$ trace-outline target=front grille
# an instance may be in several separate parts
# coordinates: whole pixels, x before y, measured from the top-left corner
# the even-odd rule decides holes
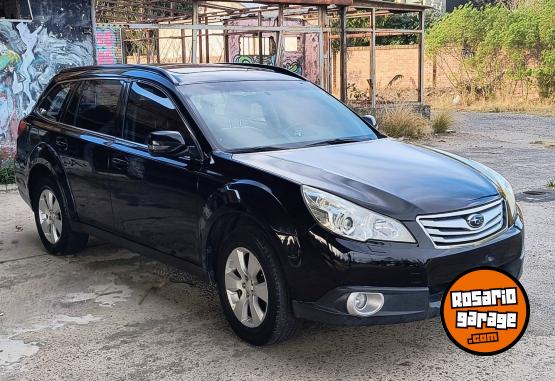
[[[445,248],[472,244],[486,239],[501,231],[506,225],[505,211],[503,199],[500,199],[492,203],[469,209],[439,214],[418,216],[417,220],[437,248]],[[483,223],[478,227],[472,227],[467,220],[470,217],[477,214],[483,216]]]

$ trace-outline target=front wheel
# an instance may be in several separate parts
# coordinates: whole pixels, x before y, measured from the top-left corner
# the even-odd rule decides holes
[[[222,246],[218,258],[217,277],[220,299],[226,317],[235,333],[244,340],[254,345],[265,345],[274,344],[287,339],[295,332],[296,321],[292,313],[284,277],[274,250],[269,244],[260,230],[252,227],[243,227],[232,232]]]

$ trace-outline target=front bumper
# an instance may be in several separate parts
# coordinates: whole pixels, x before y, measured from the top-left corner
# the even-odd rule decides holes
[[[334,324],[354,325],[392,324],[427,319],[438,315],[444,291],[452,280],[468,269],[483,266],[503,269],[517,278],[522,274],[524,255],[524,228],[520,216],[514,225],[492,240],[477,246],[447,250],[415,245],[409,248],[398,245],[383,245],[376,247],[372,244],[356,244],[347,248],[339,245],[343,242],[326,240],[328,247],[332,247],[335,261],[320,251],[320,258],[327,257],[329,266],[333,266],[334,270],[329,272],[324,282],[320,282],[320,294],[315,297],[316,291],[309,287],[293,301],[293,311],[298,318]],[[381,310],[369,317],[359,317],[348,314],[346,306],[347,298],[351,292],[361,292],[382,293],[384,297],[384,304]],[[305,279],[314,278],[305,272]],[[305,240],[305,248],[310,243]],[[323,242],[320,235],[318,242]],[[322,291],[324,285],[329,287]]]
[[[391,287],[347,286],[334,288],[316,302],[305,302],[293,301],[293,309],[296,317],[309,320],[332,324],[345,325],[373,325],[402,323],[426,319],[439,316],[443,291],[432,293],[428,287],[401,287],[397,288]],[[381,310],[369,317],[359,317],[348,314],[346,308],[347,297],[353,292],[383,293],[384,297],[384,304]],[[523,262],[523,255],[516,260],[500,268],[519,278],[522,272]]]

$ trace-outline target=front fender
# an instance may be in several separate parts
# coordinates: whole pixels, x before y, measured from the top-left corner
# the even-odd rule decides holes
[[[233,215],[237,218],[250,219],[266,231],[279,251],[281,262],[287,262],[289,266],[283,263],[285,271],[292,266],[298,266],[300,262],[300,250],[297,237],[298,233],[293,223],[293,219],[281,202],[265,184],[250,180],[239,180],[222,186],[209,196],[203,208],[200,221],[200,233],[202,245],[202,253],[207,253],[208,241],[210,233],[216,222],[227,216]],[[207,268],[210,268],[208,258],[204,258]]]

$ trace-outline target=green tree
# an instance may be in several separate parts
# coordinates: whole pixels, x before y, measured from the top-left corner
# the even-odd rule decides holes
[[[511,9],[501,5],[489,5],[479,8],[467,4],[444,16],[429,29],[427,35],[427,53],[436,60],[453,85],[460,93],[477,97],[489,97],[500,93],[515,94],[517,90],[527,95],[530,87],[535,87],[542,98],[552,98],[555,94],[555,0],[531,0],[519,4]]]

